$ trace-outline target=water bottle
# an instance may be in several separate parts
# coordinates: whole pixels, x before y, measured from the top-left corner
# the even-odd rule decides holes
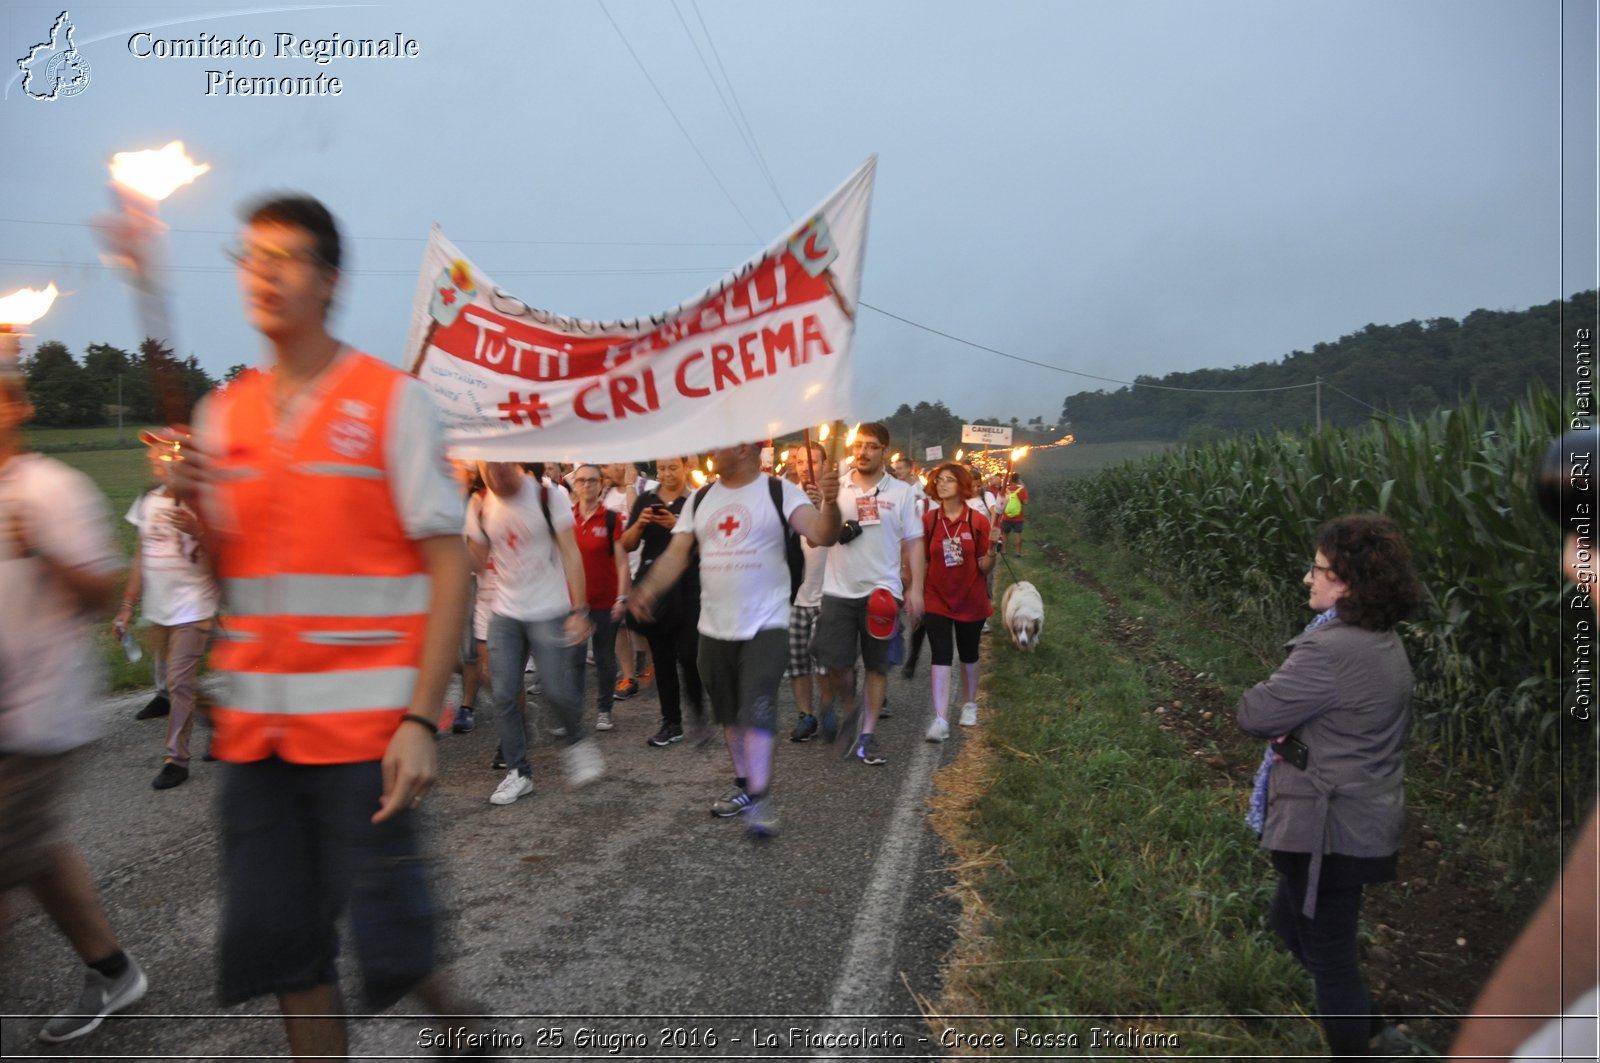
[[[143,653],[142,648],[131,628],[126,628],[120,637],[120,642],[127,659],[132,663],[137,663],[142,659]]]

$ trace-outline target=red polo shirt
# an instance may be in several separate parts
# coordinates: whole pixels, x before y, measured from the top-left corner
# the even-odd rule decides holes
[[[587,595],[587,606],[591,609],[611,609],[619,593],[618,571],[612,544],[623,529],[620,515],[600,505],[586,521],[581,515],[579,507],[575,505],[573,510],[574,520],[574,532],[583,562]]]

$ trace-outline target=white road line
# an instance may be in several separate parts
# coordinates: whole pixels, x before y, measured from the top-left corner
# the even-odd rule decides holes
[[[852,927],[850,938],[827,1013],[833,1016],[866,1015],[881,1011],[884,993],[895,984],[894,958],[896,943],[917,851],[923,839],[919,823],[931,786],[931,776],[938,763],[941,746],[918,738],[915,752],[911,754],[877,858]],[[829,1034],[858,1030],[860,1022],[836,1018],[828,1029]],[[833,1058],[841,1053],[819,1051],[818,1058]]]

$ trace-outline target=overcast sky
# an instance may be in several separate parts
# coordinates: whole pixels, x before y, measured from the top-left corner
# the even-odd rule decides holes
[[[177,348],[214,372],[261,357],[259,340],[242,321],[231,268],[222,255],[242,200],[269,189],[303,189],[327,201],[346,231],[348,274],[336,331],[350,343],[398,362],[427,230],[433,221],[497,281],[534,306],[586,317],[633,317],[677,305],[770,241],[874,152],[880,157],[861,297],[867,304],[947,333],[1068,370],[1113,378],[1264,361],[1376,324],[1530,306],[1596,285],[1594,0],[1259,0],[965,0],[830,0],[785,4],[706,0],[566,0],[277,6],[187,2],[70,5],[90,84],[74,97],[40,102],[23,93],[15,61],[47,36],[63,5],[8,0],[0,20],[6,165],[0,169],[0,292],[52,280],[71,292],[36,329],[37,339],[136,346],[139,319],[119,276],[101,267],[89,221],[108,209],[108,156],[181,138],[213,171],[166,203]],[[1055,419],[1066,394],[1115,385],[1008,361],[866,310],[855,347],[857,409],[874,415],[917,400],[941,400],[961,415]],[[274,59],[275,34],[414,39],[414,59]],[[338,76],[339,97],[261,98],[207,94],[208,74]],[[261,40],[265,58],[139,58],[152,39],[193,41],[203,35]]]

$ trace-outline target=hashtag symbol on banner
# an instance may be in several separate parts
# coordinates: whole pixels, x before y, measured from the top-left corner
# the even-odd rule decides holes
[[[542,414],[549,411],[549,405],[542,402],[537,394],[531,393],[525,401],[517,391],[511,391],[507,402],[499,404],[497,408],[501,411],[500,419],[508,421],[515,425],[529,424],[535,427],[542,427]],[[527,421],[522,420],[527,416]]]

